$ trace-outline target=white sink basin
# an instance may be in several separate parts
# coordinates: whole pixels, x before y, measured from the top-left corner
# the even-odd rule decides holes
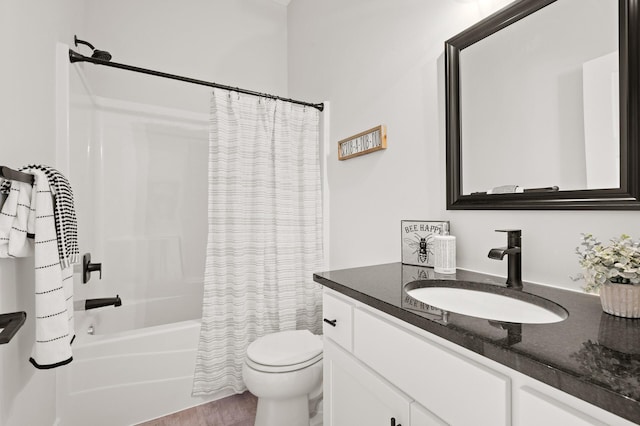
[[[431,306],[447,311],[497,321],[531,324],[540,324],[560,322],[568,317],[568,313],[560,306],[552,302],[534,295],[517,290],[510,290],[514,296],[476,289],[445,286],[427,286],[407,289],[407,293],[413,298]]]

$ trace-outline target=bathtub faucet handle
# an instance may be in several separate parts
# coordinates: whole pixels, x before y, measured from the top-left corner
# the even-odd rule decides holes
[[[99,279],[102,279],[102,263],[91,263],[91,254],[86,252],[83,256],[83,283],[87,283],[91,277],[91,273],[98,271],[99,273]]]

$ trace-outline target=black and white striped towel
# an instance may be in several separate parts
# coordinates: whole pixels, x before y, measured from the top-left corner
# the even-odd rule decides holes
[[[8,235],[6,242],[6,250],[4,250],[4,240],[0,240],[0,257],[18,257],[27,256],[33,253],[35,258],[35,340],[30,361],[36,368],[47,369],[67,364],[72,361],[71,343],[74,337],[73,304],[73,269],[71,265],[63,266],[58,253],[59,246],[56,230],[52,191],[45,172],[38,169],[22,168],[27,172],[35,175],[35,183],[29,192],[30,185],[15,181],[9,182],[9,193],[2,207],[0,218],[0,236]],[[27,238],[27,234],[34,234],[34,239],[32,243]]]
[[[18,170],[33,174],[34,170],[42,171],[51,189],[54,199],[54,216],[58,250],[60,262],[63,268],[79,262],[79,254],[77,230],[77,222],[71,185],[65,176],[52,167],[32,164],[23,167]],[[0,187],[0,192],[8,194],[12,185],[11,181],[4,181]]]
[[[27,238],[27,225],[30,212],[30,208],[32,193],[32,186],[26,183],[17,181],[12,184],[0,211],[0,257],[25,257],[33,254],[33,241]]]
[[[30,360],[32,364],[38,368],[51,368],[66,364],[72,361],[71,343],[74,336],[73,305],[73,269],[72,265],[64,266],[60,260],[58,251],[60,246],[56,233],[52,192],[45,171],[34,168],[24,170],[35,175],[35,186],[32,197],[31,208],[27,229],[31,233],[35,233],[35,302],[36,340]]]

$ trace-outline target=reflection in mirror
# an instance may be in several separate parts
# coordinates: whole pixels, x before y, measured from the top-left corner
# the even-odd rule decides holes
[[[640,39],[638,28],[640,0],[516,0],[510,5],[445,42],[447,113],[447,209],[640,209],[640,155],[637,120],[640,94],[639,73]]]
[[[516,185],[525,188],[558,186],[562,190],[619,188],[618,79],[617,0],[559,0],[462,50],[460,54],[460,91],[462,172],[463,194],[486,191],[504,185]]]

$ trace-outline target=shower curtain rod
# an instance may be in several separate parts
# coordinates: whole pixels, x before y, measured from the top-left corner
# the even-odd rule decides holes
[[[296,104],[313,107],[321,111],[325,108],[323,103],[315,104],[277,96],[239,88],[219,84],[202,80],[194,79],[153,70],[138,67],[85,56],[69,48],[69,59],[71,63],[80,62],[89,62],[94,64],[107,66],[161,77],[185,82],[205,86],[223,89],[249,95],[256,96],[285,101]]]

